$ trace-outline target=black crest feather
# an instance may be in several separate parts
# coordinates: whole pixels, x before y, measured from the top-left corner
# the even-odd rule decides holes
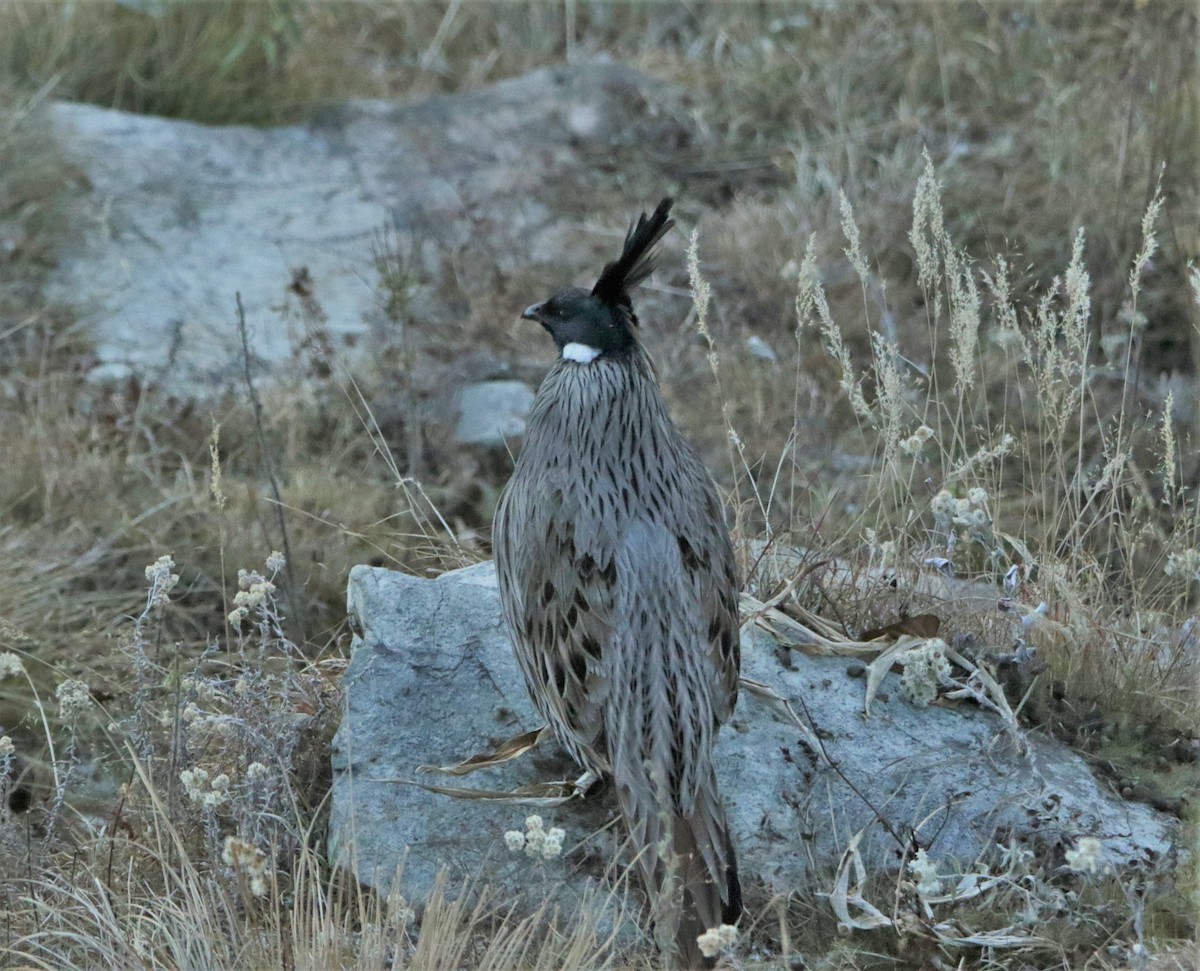
[[[643,212],[628,231],[620,258],[606,264],[591,293],[610,306],[630,306],[629,290],[650,275],[654,268],[651,250],[676,223],[668,216],[674,200],[669,197],[662,200],[649,217]]]

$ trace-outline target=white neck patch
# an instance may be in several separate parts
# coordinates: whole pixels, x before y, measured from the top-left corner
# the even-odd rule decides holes
[[[590,363],[596,359],[601,353],[600,349],[576,342],[571,342],[564,345],[561,355],[563,359],[585,364]]]

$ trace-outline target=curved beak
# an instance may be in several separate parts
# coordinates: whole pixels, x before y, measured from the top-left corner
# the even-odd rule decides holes
[[[540,315],[543,305],[542,303],[536,303],[526,308],[521,315],[521,319],[540,320]]]

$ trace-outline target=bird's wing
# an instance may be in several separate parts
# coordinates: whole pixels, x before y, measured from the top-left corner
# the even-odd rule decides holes
[[[652,677],[649,666],[633,673],[631,665],[655,666],[663,676],[686,667],[692,676],[685,689],[665,684],[643,714],[631,717],[634,723],[651,714],[651,707],[676,704],[681,690],[702,695],[706,735],[728,720],[736,703],[740,662],[738,591],[734,557],[716,489],[699,460],[687,454],[680,469],[685,482],[676,497],[690,497],[666,516],[617,526],[608,518],[575,509],[589,501],[569,487],[506,491],[497,514],[495,548],[503,604],[525,678],[540,713],[603,758],[608,749],[604,713],[612,682],[646,684]]]
[[[711,498],[711,508],[688,516],[637,519],[627,524],[618,545],[614,650],[619,650],[625,682],[638,690],[627,696],[615,697],[613,715],[623,736],[648,740],[647,757],[686,776],[688,767],[699,773],[720,725],[729,719],[736,701],[740,658],[736,584],[733,557],[714,490],[710,498],[696,494],[702,510]],[[684,806],[690,805],[699,777],[669,780]]]
[[[510,630],[518,643],[516,653],[532,697],[542,715],[570,736],[561,740],[581,747],[575,754],[601,771],[608,771],[602,712],[611,684],[603,654],[613,635],[613,620],[616,610],[614,560],[610,544],[590,542],[576,535],[575,518],[561,509],[562,492],[555,491],[534,503],[507,496],[497,516],[496,559],[503,581],[501,591]]]
[[[740,624],[738,610],[739,589],[734,552],[715,485],[698,458],[691,455],[685,465],[695,488],[686,488],[680,493],[692,499],[672,523],[691,608],[696,611],[703,625],[702,642],[718,688],[713,693],[714,714],[717,724],[724,724],[732,714],[737,698],[740,670]]]
[[[692,516],[641,517],[629,523],[619,542],[616,628],[612,650],[625,672],[621,690],[613,693],[607,708],[614,783],[647,879],[653,887],[660,881],[661,845],[670,838],[678,851],[700,858],[681,873],[697,901],[702,894],[712,914],[733,901],[736,871],[713,769],[712,752],[720,724],[729,718],[736,700],[739,654],[733,557],[714,489],[698,490]]]

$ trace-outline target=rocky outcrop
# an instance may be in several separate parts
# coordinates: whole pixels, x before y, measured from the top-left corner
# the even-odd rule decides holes
[[[900,847],[894,836],[914,832],[941,874],[965,871],[1012,845],[1032,849],[1043,867],[1058,868],[1083,836],[1100,840],[1100,866],[1144,866],[1172,850],[1173,820],[1141,804],[1124,801],[1100,784],[1082,758],[1052,740],[1029,734],[1027,754],[1020,754],[998,718],[972,705],[918,707],[901,697],[895,673],[886,676],[864,717],[864,683],[844,660],[783,650],[769,635],[751,625],[743,638],[743,675],[767,685],[808,717],[820,741],[814,750],[793,723],[746,691],[719,740],[717,770],[751,901],[794,890],[829,890],[828,878],[856,833],[863,862],[871,870],[896,868]],[[387,884],[401,864],[410,900],[428,891],[439,868],[494,885],[506,900],[554,884],[564,900],[584,894],[615,856],[615,804],[609,792],[545,812],[510,803],[450,798],[409,784],[413,782],[506,790],[537,781],[575,778],[579,772],[552,742],[501,766],[459,780],[421,773],[420,766],[451,764],[538,725],[504,632],[492,564],[486,563],[429,580],[358,566],[349,577],[349,608],[356,632],[353,655],[345,680],[346,711],[335,745],[331,832],[333,853],[369,885]],[[506,849],[504,835],[534,810],[567,833],[563,858],[536,862]]]
[[[462,389],[457,396],[456,405],[458,419],[453,439],[460,444],[491,446],[503,446],[508,439],[521,437],[525,429],[525,422],[534,400],[534,391],[525,383],[517,381],[488,381],[474,384]]]
[[[84,232],[62,251],[48,294],[75,307],[96,344],[96,377],[134,375],[170,382],[176,390],[223,382],[242,373],[243,349],[234,301],[239,293],[245,310],[251,361],[260,370],[285,359],[305,339],[370,349],[399,325],[386,311],[397,290],[405,319],[432,328],[458,324],[470,315],[474,298],[485,293],[492,301],[508,276],[544,264],[588,266],[592,254],[563,211],[579,212],[579,198],[596,198],[604,186],[627,194],[640,177],[652,202],[662,190],[655,146],[687,140],[679,115],[663,109],[661,87],[636,70],[615,64],[596,63],[538,71],[475,91],[410,104],[359,100],[331,108],[306,125],[263,129],[240,126],[209,126],[62,102],[51,107],[51,119],[61,141],[90,184],[76,222]],[[380,249],[394,256],[381,287]],[[513,318],[529,300],[525,293],[513,303]],[[467,375],[465,383],[494,375]]]

